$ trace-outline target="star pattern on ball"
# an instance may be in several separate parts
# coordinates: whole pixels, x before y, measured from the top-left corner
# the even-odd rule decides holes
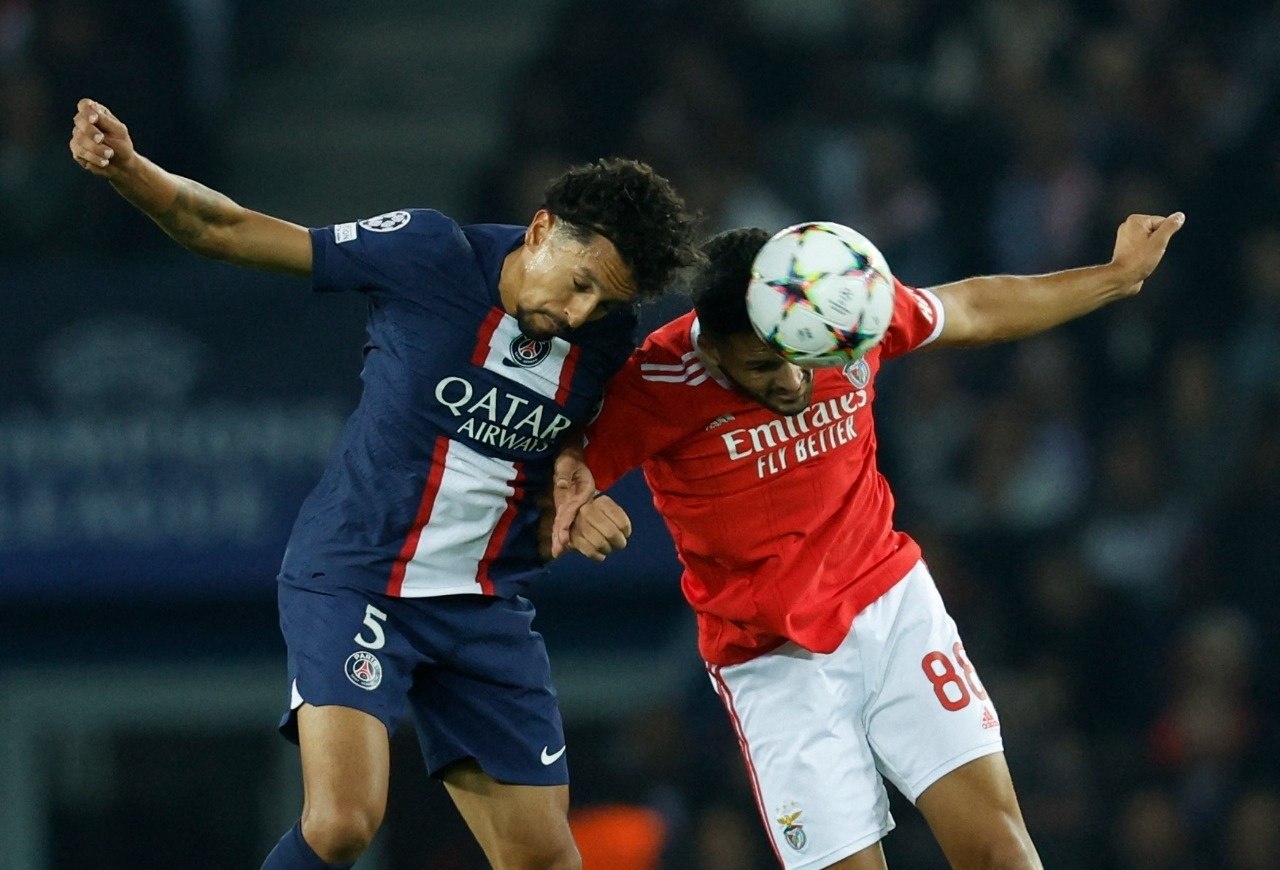
[[[794,271],[794,261],[789,279],[767,281],[767,284],[782,293],[782,309],[784,313],[790,311],[797,305],[802,306],[809,305],[810,301],[807,295],[807,291],[811,282]]]

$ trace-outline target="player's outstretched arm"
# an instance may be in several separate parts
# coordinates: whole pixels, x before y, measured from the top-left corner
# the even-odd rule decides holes
[[[945,313],[944,327],[934,346],[973,346],[1027,337],[1065,323],[1116,300],[1135,295],[1162,260],[1171,237],[1183,226],[1185,216],[1180,212],[1167,216],[1131,214],[1118,229],[1113,256],[1110,263],[1035,276],[990,276],[973,278],[932,288],[942,302]]]
[[[73,158],[86,171],[109,180],[118,193],[149,216],[172,238],[195,253],[245,266],[308,276],[312,266],[311,238],[304,227],[244,208],[225,196],[198,183],[166,171],[136,151],[127,127],[103,105],[90,99],[79,100],[69,146]]]

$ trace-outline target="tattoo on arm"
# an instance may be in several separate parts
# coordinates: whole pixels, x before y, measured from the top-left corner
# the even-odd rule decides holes
[[[187,247],[195,246],[208,227],[226,223],[233,203],[225,196],[189,179],[180,179],[175,199],[169,207],[153,215],[153,219],[175,240]]]

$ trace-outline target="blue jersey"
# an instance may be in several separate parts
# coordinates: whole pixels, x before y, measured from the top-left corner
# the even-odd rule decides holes
[[[319,291],[356,290],[368,297],[368,342],[364,347],[363,391],[320,480],[303,505],[283,560],[281,580],[295,584],[365,588],[394,596],[417,597],[464,594],[514,595],[543,570],[537,551],[538,495],[548,487],[556,452],[569,428],[586,422],[597,407],[604,385],[633,349],[635,312],[625,308],[575,330],[567,339],[534,340],[522,335],[516,319],[503,311],[497,286],[504,258],[522,243],[524,227],[500,225],[460,226],[434,210],[413,210],[312,230],[314,288]]]

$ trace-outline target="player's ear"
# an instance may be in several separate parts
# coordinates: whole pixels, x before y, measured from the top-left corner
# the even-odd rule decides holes
[[[700,333],[697,339],[698,346],[700,351],[706,360],[717,367],[721,366],[721,355],[719,347],[714,339],[710,338],[706,334]]]
[[[539,247],[551,233],[554,228],[557,219],[546,208],[537,210],[526,230],[525,237],[525,244],[530,247]]]

